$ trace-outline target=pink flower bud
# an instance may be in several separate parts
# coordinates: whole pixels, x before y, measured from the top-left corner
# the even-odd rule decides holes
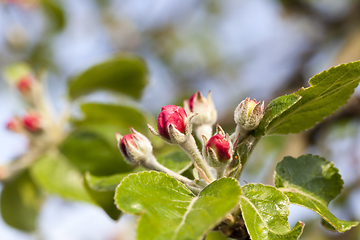
[[[217,134],[213,136],[212,136],[207,143],[206,146],[207,149],[210,148],[214,151],[218,161],[223,162],[225,162],[231,159],[231,156],[229,152],[231,151],[231,144],[225,138],[222,134]]]
[[[184,109],[181,107],[173,105],[166,105],[168,106],[163,106],[159,115],[157,125],[159,134],[165,138],[170,140],[169,129],[170,125],[171,125],[182,134],[186,134],[185,133],[187,122],[187,115]]]
[[[28,131],[32,132],[36,132],[40,130],[41,130],[40,121],[40,116],[35,113],[29,113],[23,117],[22,121],[24,126]]]
[[[119,135],[118,133],[116,136],[118,140],[118,146],[120,151],[124,157],[124,159],[130,163],[139,163],[143,160],[148,158],[149,155],[152,155],[152,147],[151,143],[145,136],[131,128],[130,129],[132,133],[124,136]]]
[[[199,125],[207,124],[212,126],[216,121],[217,119],[217,112],[211,98],[211,92],[208,93],[208,98],[203,97],[201,93],[199,91],[194,94],[187,100],[184,101],[184,107],[188,115],[192,113],[196,113],[198,115],[192,119],[192,123]]]
[[[30,75],[26,75],[28,76],[25,76],[19,79],[16,84],[18,89],[22,94],[26,94],[27,93],[31,90],[33,82],[33,80],[31,76]]]
[[[7,122],[6,127],[9,130],[15,132],[19,132],[21,128],[21,123],[19,119],[18,118],[15,118],[11,119],[11,120]]]
[[[239,104],[236,108],[234,114],[234,119],[238,126],[247,131],[253,130],[258,126],[264,115],[264,102],[257,102],[254,100],[250,100],[249,96]]]
[[[123,137],[120,142],[120,150],[125,157],[129,157],[129,156],[126,150],[126,144],[131,145],[136,148],[137,147],[135,142],[134,141],[134,134],[130,134],[123,136]]]

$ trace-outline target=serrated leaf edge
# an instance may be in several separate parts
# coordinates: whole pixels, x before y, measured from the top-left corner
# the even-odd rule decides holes
[[[132,173],[130,174],[122,180],[115,190],[114,200],[115,204],[120,211],[127,214],[134,215],[133,213],[130,213],[121,209],[116,200],[117,192],[119,187],[123,184],[124,180],[133,176],[134,175],[138,175],[142,173],[156,173],[159,175],[165,175],[171,178],[173,178],[172,177],[164,173],[155,171],[142,171],[144,172]],[[203,232],[196,240],[202,240],[205,235],[213,228],[221,222],[223,218],[221,218],[212,225],[209,226],[208,229]],[[200,197],[201,193],[200,192],[199,196],[195,196],[184,184],[178,181],[181,184],[191,193],[194,197],[190,202],[189,206],[193,206],[195,203]],[[225,214],[223,215],[225,216],[231,213],[237,207],[238,203],[237,202],[236,206]],[[185,218],[182,219],[184,223],[187,215],[186,213],[190,212],[190,210],[192,210],[187,208],[187,210],[184,215]],[[238,182],[236,179],[232,178],[227,178],[225,179],[230,179],[235,182],[238,186]],[[143,212],[137,215],[141,218],[144,213],[145,215],[145,212]],[[203,189],[202,192],[207,188],[211,185],[209,185]],[[216,181],[218,181],[226,178],[221,178]],[[241,193],[241,189],[239,185],[240,194]],[[180,231],[180,227],[179,229],[176,229],[176,231]],[[241,194],[238,198],[240,199]],[[179,225],[181,228],[181,223]],[[172,236],[175,237],[176,235]],[[141,219],[137,220],[140,221],[140,220]],[[193,203],[192,205],[190,204]]]
[[[290,192],[293,190],[295,191],[293,192],[299,193],[308,197],[312,202],[316,202],[320,204],[327,209],[330,214],[340,221],[344,221],[346,220],[341,220],[336,217],[336,216],[332,214],[328,208],[328,206],[310,195],[306,194],[307,193],[300,192],[294,188],[278,188],[280,191],[285,192]],[[356,223],[355,225],[344,228],[346,230],[341,230],[336,227],[335,225],[330,222],[328,218],[325,217],[325,216],[315,209],[312,209],[306,206],[299,204],[295,202],[294,203],[290,201],[292,204],[307,208],[308,209],[315,212],[325,220],[339,232],[342,233],[358,225],[359,223],[360,222],[347,221],[350,222]],[[285,193],[284,193],[285,195],[287,194]],[[287,191],[288,190],[290,191]]]
[[[344,63],[346,64],[341,64],[328,69],[321,72],[315,75],[309,79],[309,81],[310,87],[306,88],[301,88],[293,94],[297,95],[295,96],[301,96],[297,94],[301,91],[304,91],[308,89],[312,88],[316,86],[311,84],[311,80],[317,76],[326,72],[328,72],[336,68],[351,63]],[[297,112],[309,103],[310,102],[306,102],[297,109],[291,114],[287,116],[286,116],[271,128],[273,129],[277,126],[282,123],[290,116],[296,113]],[[325,90],[323,91],[325,92],[340,79],[344,77],[347,73],[351,71],[351,69],[344,74],[330,86]],[[325,96],[327,96],[335,90],[334,90],[324,95],[320,94],[317,98],[312,99],[318,101],[318,99],[322,98]],[[322,121],[327,117],[333,114],[338,108],[335,110],[330,114],[320,119],[315,124]],[[346,86],[359,80],[360,76],[359,77],[352,81],[342,86]],[[291,131],[288,133],[298,133],[306,130],[310,128],[308,128],[300,131]],[[349,97],[345,103],[344,103],[345,105],[348,101],[350,97],[354,92],[355,88],[354,89],[350,94],[349,92]],[[287,109],[286,110],[286,111],[290,109],[294,104],[289,108]],[[271,131],[270,134],[272,134]],[[358,62],[360,61],[355,61]],[[350,62],[353,63],[355,62]]]

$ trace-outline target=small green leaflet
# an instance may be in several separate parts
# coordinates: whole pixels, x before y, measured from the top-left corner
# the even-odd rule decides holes
[[[137,215],[141,215],[138,225],[137,232],[137,239],[142,240],[183,240],[187,239],[196,240],[201,240],[214,226],[222,221],[222,219],[234,209],[238,203],[241,192],[240,187],[235,179],[231,178],[223,178],[213,182],[202,191],[199,196],[195,196],[186,186],[175,179],[163,173],[151,171],[131,174],[123,180],[117,188],[115,198],[115,203],[121,211],[131,214]]]
[[[298,239],[302,233],[304,224],[299,221],[292,230],[288,224],[289,206],[289,200],[287,196],[274,187],[261,184],[247,184],[242,187],[242,195],[240,201],[240,206],[242,211],[242,215],[246,225],[249,235],[252,240],[270,240],[279,239],[294,240]]]
[[[275,184],[277,188],[288,196],[291,203],[305,207],[318,213],[321,217],[338,231],[340,232],[344,232],[357,225],[359,223],[357,222],[346,221],[337,219],[328,209],[328,203],[339,194],[342,188],[343,182],[337,168],[330,162],[321,157],[309,154],[300,157],[296,159],[291,157],[286,157],[276,166],[275,180]]]
[[[321,121],[347,102],[350,97],[360,82],[360,61],[356,61],[331,68],[316,75],[309,80],[311,86],[307,88],[303,88],[293,94],[280,97],[274,100],[267,106],[265,115],[259,126],[255,131],[254,136],[258,137],[265,134],[280,134],[297,133],[313,127],[316,123]]]

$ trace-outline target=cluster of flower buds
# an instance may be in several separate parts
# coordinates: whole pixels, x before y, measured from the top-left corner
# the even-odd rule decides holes
[[[118,141],[118,147],[121,153],[126,161],[131,164],[140,164],[146,168],[149,169],[158,171],[163,172],[185,183],[189,184],[193,184],[193,181],[185,177],[178,174],[158,163],[152,152],[153,148],[150,141],[145,136],[138,132],[134,129],[130,127],[131,134],[123,136],[116,132],[116,137]]]
[[[41,118],[38,114],[33,112],[29,112],[21,118],[15,117],[13,119],[9,120],[7,124],[6,123],[6,128],[11,131],[21,133],[25,131],[32,133],[39,133],[42,129],[42,125]]]
[[[158,119],[156,130],[148,124],[151,133],[159,137],[168,143],[177,145],[183,149],[190,157],[193,161],[195,169],[195,175],[201,177],[203,181],[209,183],[218,178],[229,175],[233,169],[229,169],[237,166],[233,160],[233,156],[239,140],[238,135],[245,139],[259,124],[264,114],[264,103],[247,98],[239,104],[235,111],[234,116],[237,126],[234,135],[237,137],[232,139],[218,124],[216,134],[212,134],[213,128],[217,117],[217,113],[211,98],[210,91],[206,100],[199,91],[184,102],[184,108],[173,105],[169,105],[162,107]],[[152,147],[150,141],[143,135],[131,128],[131,134],[125,136],[117,135],[119,147],[122,154],[129,163],[138,163],[148,168],[170,173],[178,179],[183,177],[176,175],[158,163],[152,153]],[[200,152],[192,133],[193,126],[197,131],[198,138],[202,140],[202,152]],[[186,180],[182,179],[182,181],[190,181]]]

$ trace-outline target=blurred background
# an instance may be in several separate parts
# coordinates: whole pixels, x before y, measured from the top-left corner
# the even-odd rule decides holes
[[[149,82],[138,105],[142,109],[156,117],[162,105],[175,104],[182,105],[182,101],[200,90],[205,96],[210,89],[218,112],[219,122],[229,133],[234,130],[233,110],[241,100],[247,97],[263,100],[267,103],[277,96],[293,92],[302,87],[307,87],[309,78],[317,73],[336,65],[360,59],[360,0],[251,0],[206,1],[192,0],[174,1],[156,0],[150,1],[138,0],[0,0],[0,71],[11,64],[21,61],[29,63],[36,70],[47,69],[45,87],[55,109],[59,111],[67,105],[66,88],[68,79],[95,64],[121,53],[133,53],[143,58],[149,68]],[[262,182],[273,185],[273,171],[269,171],[285,156],[290,155],[294,157],[307,153],[318,154],[335,163],[345,183],[342,194],[330,204],[330,209],[338,218],[348,220],[360,220],[360,91],[358,87],[349,103],[312,129],[300,134],[285,136],[272,136],[264,138],[256,149],[243,177],[246,182]],[[66,201],[52,195],[46,201],[40,212],[37,232],[30,234],[10,228],[0,218],[0,238],[6,240],[55,240],[59,239],[77,240],[134,239],[134,225],[136,218],[124,215],[119,221],[112,220],[101,209],[89,204]],[[0,79],[0,165],[9,162],[27,150],[27,141],[25,137],[5,130],[6,123],[14,114],[22,114],[25,110],[18,94],[6,82],[1,74]],[[292,205],[289,221],[292,227],[299,219],[307,224],[301,239],[344,239],[351,240],[360,239],[360,226],[342,234],[331,233],[320,227],[320,219],[316,213]],[[98,94],[90,98],[100,101],[110,101],[106,95]]]

